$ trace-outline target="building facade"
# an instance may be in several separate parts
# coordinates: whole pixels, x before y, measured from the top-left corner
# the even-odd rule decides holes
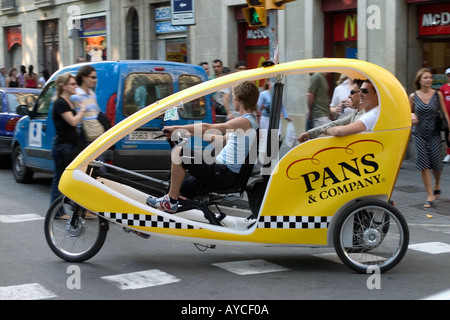
[[[75,63],[80,57],[87,61],[106,60],[141,59],[178,61],[196,64],[220,58],[232,71],[237,60],[245,60],[249,68],[257,67],[270,58],[269,30],[265,28],[249,28],[241,11],[247,5],[245,0],[196,0],[195,26],[172,26],[171,19],[170,1],[146,0],[105,0],[81,1],[59,0],[2,0],[0,14],[0,37],[4,44],[0,49],[0,63],[7,68],[33,64],[38,72],[47,68],[51,73],[64,66]],[[311,58],[332,57],[356,58],[372,62],[388,69],[403,83],[408,92],[413,91],[413,80],[418,69],[424,66],[431,67],[436,71],[436,82],[445,81],[444,70],[450,66],[450,2],[430,0],[298,0],[285,4],[285,10],[276,11],[277,23],[276,32],[280,55],[280,62]],[[286,85],[286,107],[298,125],[299,131],[303,128],[306,108],[307,75],[289,79]]]

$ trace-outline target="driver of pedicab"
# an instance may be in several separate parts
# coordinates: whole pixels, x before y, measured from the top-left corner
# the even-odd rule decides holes
[[[369,80],[365,80],[361,87],[359,91],[360,107],[364,109],[366,113],[358,120],[350,124],[343,126],[339,126],[328,128],[324,131],[325,135],[340,137],[363,132],[372,132],[379,117],[380,112],[380,108],[379,103],[377,92],[373,84]]]
[[[163,211],[173,214],[178,210],[180,196],[191,198],[200,195],[199,191],[205,188],[214,189],[223,189],[230,188],[237,182],[241,168],[250,151],[250,146],[256,141],[258,125],[256,115],[257,103],[259,96],[259,88],[252,82],[246,81],[233,87],[233,103],[240,116],[226,122],[213,124],[207,123],[198,123],[190,125],[172,126],[163,127],[163,131],[169,140],[175,131],[180,130],[186,131],[191,135],[200,133],[205,140],[205,133],[220,133],[216,135],[209,135],[209,140],[215,143],[220,142],[224,147],[213,161],[206,161],[204,156],[189,158],[195,162],[185,160],[182,147],[175,147],[173,151],[171,169],[171,180],[169,193],[160,198],[149,197],[146,201],[148,205]],[[189,170],[190,177],[186,179],[186,170]]]

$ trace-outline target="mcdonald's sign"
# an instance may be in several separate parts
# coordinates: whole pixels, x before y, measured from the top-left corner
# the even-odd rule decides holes
[[[336,42],[353,41],[357,41],[357,16],[356,12],[350,12],[348,13],[338,13],[334,15],[334,41]]]

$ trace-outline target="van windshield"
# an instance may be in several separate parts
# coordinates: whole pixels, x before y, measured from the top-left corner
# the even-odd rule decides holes
[[[38,100],[35,106],[34,112],[34,117],[39,118],[46,118],[49,112],[52,102],[53,97],[54,97],[56,92],[55,83],[53,80],[52,82],[47,85],[43,92],[38,99]]]

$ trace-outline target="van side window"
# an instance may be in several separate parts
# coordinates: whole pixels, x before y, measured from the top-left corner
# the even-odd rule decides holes
[[[206,116],[206,112],[205,97],[200,98],[185,104],[184,107],[184,112],[180,115],[186,119],[202,119]],[[201,83],[203,81],[199,77],[192,75],[181,75],[179,78],[179,87],[180,91],[191,87]]]
[[[33,114],[33,117],[38,118],[46,118],[49,112],[52,102],[52,100],[55,95],[55,82],[51,82],[51,83],[47,85],[37,101],[35,107]]]
[[[170,95],[173,93],[172,83],[172,79],[169,74],[159,73],[134,73],[127,76],[125,83],[124,94],[123,113],[125,117],[131,116],[133,114],[149,105]]]

